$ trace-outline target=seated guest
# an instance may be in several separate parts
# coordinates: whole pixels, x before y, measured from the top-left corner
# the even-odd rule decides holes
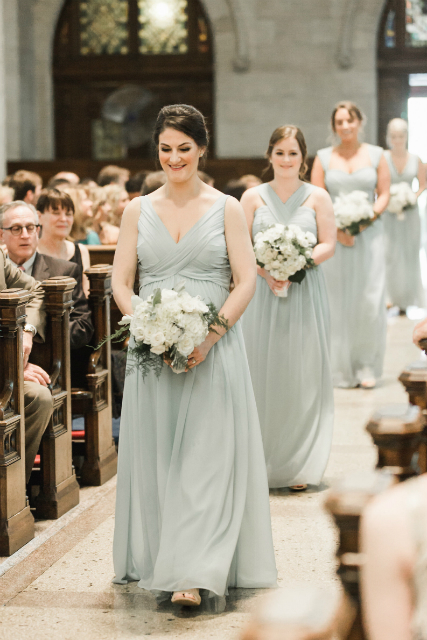
[[[71,185],[73,186],[77,186],[79,184],[80,180],[79,176],[76,173],[67,171],[61,171],[56,174],[51,180],[57,180],[62,179],[66,181]],[[50,187],[50,183],[49,181],[49,185]]]
[[[379,495],[368,504],[362,519],[361,536],[362,548],[365,558],[362,573],[362,603],[367,633],[370,640],[421,640],[427,638],[427,473],[415,479],[407,481]]]
[[[47,183],[47,188],[55,188],[61,190],[65,187],[67,187],[71,186],[71,185],[68,180],[67,180],[63,178],[53,178]]]
[[[245,183],[240,180],[230,180],[226,185],[224,189],[224,193],[231,196],[235,197],[239,202],[243,194],[247,189]]]
[[[81,180],[78,186],[81,187],[86,191],[87,195],[89,195],[89,189],[93,189],[98,187],[98,185],[92,178],[86,177]]]
[[[102,187],[112,183],[119,184],[124,187],[130,175],[130,170],[117,166],[113,165],[109,165],[102,168],[98,175],[97,182],[100,187]]]
[[[210,176],[206,173],[203,171],[200,170],[196,173],[198,173],[198,177],[205,183],[213,187],[215,182],[214,178]]]
[[[130,200],[141,195],[141,191],[144,180],[149,173],[152,173],[147,170],[142,170],[128,179],[125,185],[125,187],[128,193]]]
[[[77,349],[89,343],[94,331],[87,299],[82,288],[82,273],[76,263],[41,254],[37,250],[39,239],[39,221],[37,212],[34,207],[23,202],[18,201],[2,206],[3,226],[9,229],[10,233],[4,233],[4,240],[10,261],[27,274],[40,281],[56,276],[67,276],[72,277],[78,282],[73,292],[73,308],[70,314],[70,345],[72,350]]]
[[[146,176],[142,188],[141,195],[145,196],[153,192],[162,186],[166,183],[166,174],[162,170],[160,171],[152,172]]]
[[[99,187],[90,191],[90,196],[93,202],[92,209],[93,218],[92,223],[92,228],[98,235],[101,244],[105,245],[116,244],[118,239],[119,232],[119,228],[113,224],[113,215],[111,206],[108,200],[107,193],[104,187]]]
[[[11,187],[5,186],[1,185],[3,186],[0,186],[0,206],[4,204],[6,204],[13,201],[14,197],[14,191]]]
[[[89,252],[86,246],[66,240],[70,234],[74,220],[74,203],[69,195],[56,189],[43,189],[37,203],[42,233],[38,243],[38,251],[52,257],[70,261],[77,264],[81,273],[90,266]],[[89,281],[83,272],[83,288],[85,295],[89,296]]]
[[[35,295],[26,306],[27,323],[24,327],[23,338],[24,380],[25,432],[25,458],[26,482],[29,481],[35,457],[39,448],[41,439],[51,417],[53,406],[52,394],[46,386],[51,382],[48,374],[41,368],[28,362],[32,347],[33,337],[37,334],[44,340],[45,320],[45,314],[43,308],[43,292],[36,281],[11,263],[0,248],[0,291],[13,288],[26,289]],[[16,233],[17,229],[12,229],[3,223],[2,207],[0,210],[0,242],[7,242],[7,237]],[[28,223],[26,230],[21,229],[21,233],[26,234],[36,233],[32,223]]]
[[[261,185],[262,184],[262,180],[258,177],[252,174],[247,174],[240,177],[240,181],[245,184],[247,190],[248,189],[257,186]]]
[[[19,170],[13,174],[9,182],[8,186],[14,190],[14,200],[18,200],[25,201],[26,203],[35,205],[42,189],[42,180],[40,176],[34,172],[23,170]]]
[[[130,201],[128,193],[126,189],[117,184],[111,184],[104,187],[105,192],[112,211],[112,222],[115,226],[120,227],[122,216],[125,208]]]
[[[98,234],[91,228],[93,223],[93,202],[89,197],[85,189],[81,187],[72,187],[68,186],[60,189],[69,195],[73,201],[74,207],[74,220],[69,239],[85,245],[100,245],[101,243]]]

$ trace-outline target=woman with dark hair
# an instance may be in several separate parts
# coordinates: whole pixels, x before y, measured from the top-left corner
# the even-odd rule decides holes
[[[261,425],[269,484],[271,488],[290,487],[295,490],[305,490],[308,484],[320,485],[329,457],[333,426],[333,393],[329,354],[329,313],[327,295],[321,266],[307,270],[305,279],[299,284],[275,280],[266,270],[258,266],[257,290],[243,317],[243,327],[250,368]],[[266,154],[274,173],[273,181],[248,189],[243,195],[242,203],[252,237],[274,224],[293,224],[314,234],[318,241],[312,255],[317,266],[333,256],[336,239],[336,229],[331,199],[326,192],[305,182],[307,149],[302,132],[295,126],[282,126],[273,131]],[[287,297],[279,297],[280,290],[289,287]]]
[[[256,274],[255,261],[242,210],[238,202],[202,182],[197,175],[199,160],[206,153],[208,138],[204,117],[193,106],[173,105],[160,110],[154,133],[154,140],[167,183],[149,195],[132,200],[124,212],[115,256],[112,281],[115,300],[124,314],[131,314],[135,271],[138,265],[141,298],[145,299],[157,288],[171,288],[184,280],[187,292],[214,304],[228,321],[229,331],[210,332],[205,341],[190,354],[188,370],[180,376],[164,365],[159,378],[151,371],[144,380],[136,369],[126,377],[121,422],[114,545],[115,583],[137,580],[140,587],[156,592],[172,593],[172,602],[191,606],[200,605],[199,588],[223,596],[229,587],[273,587],[277,581],[271,530],[268,490],[259,424],[239,319],[254,293]],[[236,288],[229,294],[231,274]]]
[[[339,138],[339,145],[319,150],[314,162],[311,179],[312,183],[327,189],[334,201],[339,196],[361,191],[367,193],[375,218],[356,238],[339,229],[337,233],[338,242],[334,258],[325,265],[325,275],[331,311],[331,360],[335,386],[346,388],[360,386],[367,389],[373,388],[382,374],[386,340],[385,261],[383,223],[380,217],[389,202],[390,174],[382,148],[358,141],[365,116],[355,104],[346,101],[340,103],[334,108],[331,119],[332,130]]]
[[[80,268],[82,272],[82,282],[85,295],[89,296],[89,282],[84,270],[90,267],[90,259],[88,249],[83,245],[67,240],[70,235],[74,220],[75,209],[73,200],[70,195],[55,188],[48,188],[41,191],[37,204],[42,231],[38,246],[39,252],[50,256],[75,262]]]

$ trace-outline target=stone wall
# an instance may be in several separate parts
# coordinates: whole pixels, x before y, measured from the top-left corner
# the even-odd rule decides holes
[[[254,157],[263,155],[270,134],[276,126],[289,122],[299,125],[306,135],[310,153],[327,144],[329,116],[334,103],[341,99],[351,99],[358,102],[368,117],[366,140],[376,142],[376,33],[384,0],[203,0],[213,28],[216,64],[216,152],[218,157]],[[52,45],[56,22],[64,0],[3,0],[5,7],[7,152],[9,159],[50,159],[54,158],[52,103]]]

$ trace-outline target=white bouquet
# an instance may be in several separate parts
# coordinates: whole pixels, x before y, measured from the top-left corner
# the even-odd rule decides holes
[[[301,283],[306,275],[306,269],[315,266],[312,256],[313,249],[317,242],[315,237],[312,233],[303,231],[298,225],[292,224],[285,226],[281,224],[275,224],[257,234],[254,240],[254,248],[257,264],[265,269],[277,280]],[[282,297],[287,297],[287,287],[276,295]]]
[[[218,328],[228,328],[228,322],[222,315],[220,317],[213,303],[205,304],[199,296],[192,297],[185,289],[185,285],[183,281],[173,289],[158,289],[145,300],[135,295],[131,299],[133,315],[125,315],[119,323],[121,327],[113,334],[104,339],[97,349],[107,340],[121,342],[127,334],[134,338],[136,344],[128,350],[134,362],[127,373],[133,370],[134,366],[140,369],[144,378],[152,368],[159,377],[163,365],[164,355],[170,359],[174,372],[179,373],[186,371],[189,356],[204,340],[214,325]]]
[[[391,185],[390,191],[390,198],[387,210],[391,213],[395,214],[399,220],[404,220],[405,216],[404,211],[410,207],[415,205],[417,201],[416,195],[409,184],[406,182],[402,182]]]
[[[367,192],[356,190],[346,194],[341,194],[335,199],[334,206],[334,210],[337,227],[353,236],[358,235],[361,231],[361,226],[369,226],[374,220],[375,216],[372,205],[369,201]]]

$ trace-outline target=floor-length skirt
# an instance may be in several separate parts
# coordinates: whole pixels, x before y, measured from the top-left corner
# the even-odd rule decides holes
[[[421,277],[420,248],[421,225],[417,204],[404,212],[404,219],[400,220],[396,215],[386,211],[383,215],[385,234],[386,252],[387,302],[398,307],[403,310],[410,306],[424,307],[425,303]]]
[[[338,241],[334,257],[323,264],[331,312],[331,357],[334,386],[353,387],[360,383],[363,378],[370,377],[381,378],[386,344],[386,332],[387,326],[385,292],[385,259],[383,225],[382,220],[378,220],[356,237],[354,247],[345,247]]]
[[[277,580],[272,540],[268,489],[259,423],[239,321],[210,351],[205,361],[187,373],[175,374],[165,365],[158,380],[151,372],[144,381],[138,371],[126,377],[121,424],[114,551],[115,583],[138,579],[140,587],[156,592],[169,592],[200,587],[222,596],[229,587],[273,587]],[[186,287],[191,295],[200,294],[220,308],[228,292],[214,283],[186,279]],[[172,279],[144,287],[140,296],[146,298],[156,286],[171,288],[176,282]]]
[[[334,403],[329,350],[329,311],[322,267],[308,272],[302,284],[292,283],[287,298],[275,297],[264,279],[258,276],[256,293],[243,317],[244,336],[259,415],[266,459],[269,487],[274,488],[305,484],[320,485],[329,457],[333,430]]]

